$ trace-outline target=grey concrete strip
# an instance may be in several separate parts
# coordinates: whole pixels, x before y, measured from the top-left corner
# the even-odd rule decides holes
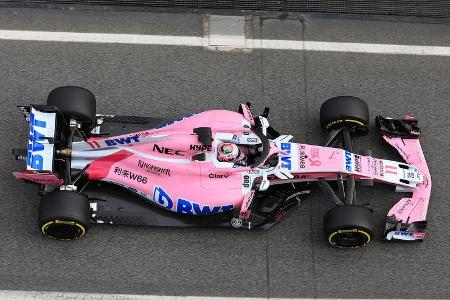
[[[420,23],[400,22],[396,19],[380,21],[376,20],[366,20],[335,18],[322,18],[309,15],[305,15],[303,21],[305,28],[305,40],[356,43],[394,44],[411,45],[450,46],[450,36],[449,32],[450,24],[426,24]]]
[[[203,35],[202,27],[203,18],[201,14],[156,13],[133,11],[115,11],[93,10],[59,9],[15,8],[6,8],[2,7],[0,10],[0,29],[27,30],[34,30],[64,32],[88,32],[111,33],[119,34],[124,33],[151,35],[199,36]]]
[[[266,300],[269,298],[263,298],[241,297],[236,298],[226,297],[213,297],[191,296],[172,296],[150,295],[140,295],[118,294],[109,294],[87,293],[75,293],[53,292],[23,291],[0,290],[0,299],[17,300],[52,300],[56,299],[65,300],[210,300],[229,300],[233,299],[240,300]],[[284,300],[280,298],[270,298],[276,300]]]

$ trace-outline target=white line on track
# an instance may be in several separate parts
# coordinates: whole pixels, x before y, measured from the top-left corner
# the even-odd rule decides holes
[[[203,47],[209,46],[207,39],[203,37],[187,36],[151,35],[129,34],[93,33],[67,32],[31,31],[13,30],[0,30],[0,40],[33,41],[56,42],[102,43],[111,44],[161,45],[174,46]],[[322,51],[329,52],[347,52],[360,53],[383,54],[418,55],[431,56],[450,56],[450,47],[438,46],[405,45],[387,44],[359,43],[348,43],[316,41],[278,40],[255,39],[246,39],[246,49],[265,49],[288,50]]]
[[[0,299],[17,300],[52,300],[56,299],[63,300],[268,300],[269,298],[237,297],[225,297],[203,296],[172,296],[142,295],[118,294],[83,293],[48,292],[28,291],[22,291],[0,290]],[[313,298],[289,298],[290,300],[311,299]],[[288,300],[288,298],[270,298],[274,300]]]

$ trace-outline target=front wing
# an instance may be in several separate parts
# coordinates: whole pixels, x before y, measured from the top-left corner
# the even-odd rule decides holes
[[[393,134],[387,130],[381,130],[385,141],[396,149],[407,163],[416,167],[419,172],[423,175],[423,181],[417,185],[417,188],[413,192],[411,197],[403,198],[392,207],[387,214],[384,236],[385,240],[421,241],[425,238],[426,218],[431,192],[431,178],[430,173],[418,136],[420,132],[416,126],[418,122],[409,116],[403,120],[380,120],[387,121],[388,124],[398,122],[400,126],[405,126],[407,130],[412,130],[411,134]]]

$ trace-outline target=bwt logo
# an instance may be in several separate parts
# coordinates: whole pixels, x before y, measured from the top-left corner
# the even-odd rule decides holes
[[[345,152],[345,163],[346,169],[348,172],[352,172],[352,154],[350,152],[346,151]]]
[[[130,144],[133,142],[139,143],[139,136],[137,135],[133,135],[135,136],[132,136],[124,138],[119,138],[107,140],[105,140],[105,144],[108,146],[112,146],[121,145]]]
[[[29,124],[29,139],[27,157],[27,165],[34,169],[39,170],[43,170],[43,156],[34,152],[44,151],[44,146],[41,142],[45,140],[45,136],[38,131],[39,128],[46,128],[46,121],[36,120],[34,114],[31,114]]]
[[[208,215],[222,213],[229,211],[233,209],[233,205],[213,206],[204,205],[203,207],[199,204],[182,198],[178,198],[175,206],[173,201],[169,194],[164,191],[161,187],[155,187],[153,195],[153,201],[157,204],[168,209],[174,210],[178,213],[194,215]]]
[[[291,155],[290,157],[291,149],[291,143],[281,143],[281,150],[287,151],[286,152],[290,155],[288,156],[282,156],[281,159],[282,163],[281,167],[286,168],[289,170],[291,170]]]

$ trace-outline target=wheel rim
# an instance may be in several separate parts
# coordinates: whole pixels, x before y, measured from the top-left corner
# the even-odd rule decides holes
[[[370,234],[363,230],[357,229],[344,229],[342,230],[338,230],[330,234],[328,239],[330,244],[336,247],[345,248],[357,248],[369,243],[371,240]]]
[[[58,220],[53,220],[42,225],[41,230],[43,234],[52,238],[63,240],[72,240],[80,237],[84,235],[86,231],[84,226],[74,221]]]

